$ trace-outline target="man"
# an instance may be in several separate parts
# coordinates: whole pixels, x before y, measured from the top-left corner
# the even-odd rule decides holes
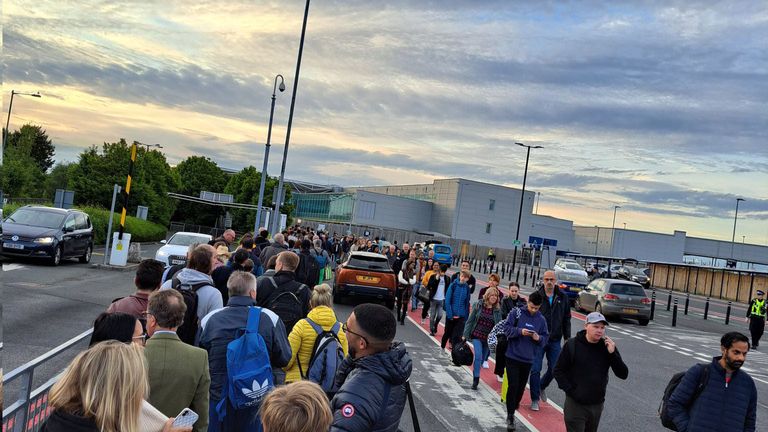
[[[470,290],[470,294],[474,293],[476,285],[476,281],[475,277],[471,273],[471,266],[469,260],[463,260],[460,265],[460,271],[455,273],[451,275],[451,282],[457,279],[460,273],[465,271],[470,274],[469,278],[467,282]],[[434,251],[430,251],[430,258],[432,258],[434,254]]]
[[[227,402],[226,417],[219,419],[215,406],[226,396],[227,370],[227,345],[235,339],[238,332],[246,328],[249,310],[257,296],[256,278],[249,272],[235,271],[228,281],[229,301],[226,307],[213,312],[204,318],[202,322],[203,329],[200,344],[208,353],[211,376],[210,395],[210,422],[209,431],[214,432],[222,431],[226,432],[255,431],[259,430],[258,407],[248,409],[236,410]],[[287,365],[291,357],[291,350],[284,325],[277,315],[268,309],[261,308],[258,332],[263,339],[269,356],[275,385],[283,383],[285,376],[281,368]]]
[[[407,261],[410,257],[410,252],[411,248],[408,242],[404,242],[401,249],[397,251],[396,256],[395,262],[393,268],[396,274],[400,272],[402,268],[403,263]]]
[[[134,294],[116,300],[107,308],[106,312],[111,313],[120,312],[132,315],[140,319],[145,326],[146,322],[144,315],[147,309],[148,300],[150,294],[160,288],[164,267],[161,262],[153,259],[146,259],[141,261],[137,268],[134,283],[136,290]]]
[[[200,416],[194,426],[194,432],[203,432],[207,430],[208,420],[210,380],[207,351],[191,346],[182,342],[175,332],[182,323],[186,310],[184,300],[180,293],[175,290],[154,292],[150,297],[147,311],[147,334],[151,338],[147,341],[144,352],[147,360],[149,387],[150,387],[148,402],[168,417],[174,417],[185,408],[190,408]]]
[[[597,311],[586,316],[585,329],[577,333],[575,337],[565,343],[554,370],[554,375],[559,387],[566,393],[564,408],[564,420],[568,432],[597,432],[603,408],[608,380],[609,367],[617,377],[623,380],[627,379],[629,372],[619,353],[615,343],[610,337],[605,336],[605,329],[608,323],[604,316]]]
[[[269,247],[269,242],[268,238],[269,234],[265,227],[260,227],[258,236],[254,239],[254,243],[259,247],[259,249],[263,251],[268,245]]]
[[[753,348],[757,348],[759,346],[759,342],[765,330],[766,314],[766,305],[764,297],[764,292],[761,290],[756,290],[757,298],[752,299],[747,310],[747,318],[749,318],[749,328],[751,335]]]
[[[262,263],[265,263],[269,261],[269,258],[282,252],[288,250],[288,246],[285,241],[285,236],[280,233],[275,234],[273,243],[267,247],[263,248],[259,258]]]
[[[304,284],[310,287],[314,287],[318,283],[321,270],[318,261],[312,253],[312,242],[305,238],[301,243],[301,249],[299,255],[299,262],[295,272],[295,278],[297,282]]]
[[[387,250],[384,254],[386,256],[390,266],[395,272],[396,275],[399,271],[399,269],[396,269],[396,263],[398,256],[396,248],[394,244],[390,244]]]
[[[287,331],[290,332],[297,321],[306,317],[309,311],[310,289],[307,285],[301,283],[296,280],[295,271],[299,263],[299,258],[294,252],[286,251],[277,255],[275,276],[262,279],[258,285],[257,305],[271,310],[281,318]]]
[[[538,291],[545,298],[540,311],[545,318],[549,332],[549,337],[547,343],[538,346],[531,371],[530,382],[531,410],[539,411],[539,400],[547,402],[546,388],[552,381],[554,368],[561,350],[561,339],[567,341],[571,335],[571,315],[569,301],[566,294],[560,291],[556,283],[556,276],[554,271],[550,270],[543,274],[543,286]],[[543,367],[543,361],[545,354],[547,359],[547,370],[542,379],[540,375]]]
[[[396,321],[390,310],[380,305],[366,303],[355,307],[344,326],[348,344],[348,355],[338,368],[336,379],[339,390],[330,403],[334,416],[330,432],[366,432],[370,431],[393,432],[397,431],[406,401],[405,384],[412,372],[412,362],[402,342],[393,342],[396,331]]]
[[[221,236],[209,241],[208,245],[214,246],[218,242],[224,242],[227,246],[227,248],[231,250],[232,243],[234,242],[236,235],[235,231],[231,229],[227,229]]]
[[[756,430],[756,416],[757,394],[755,383],[748,373],[741,370],[749,350],[749,339],[743,334],[736,332],[728,332],[721,339],[721,356],[714,357],[709,365],[695,365],[688,370],[669,398],[668,411],[679,432],[715,432],[724,431],[752,432]],[[710,371],[703,390],[696,396],[702,373],[705,367]]]

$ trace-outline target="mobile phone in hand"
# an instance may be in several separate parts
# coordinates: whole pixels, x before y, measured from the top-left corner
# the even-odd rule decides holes
[[[185,408],[176,416],[172,426],[175,427],[186,427],[193,426],[194,424],[199,418],[198,414],[193,411],[189,408]]]

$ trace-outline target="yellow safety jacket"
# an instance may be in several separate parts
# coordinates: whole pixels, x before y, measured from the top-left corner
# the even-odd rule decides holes
[[[765,299],[761,300],[757,299],[753,299],[750,311],[750,317],[761,317],[766,318],[766,306]]]

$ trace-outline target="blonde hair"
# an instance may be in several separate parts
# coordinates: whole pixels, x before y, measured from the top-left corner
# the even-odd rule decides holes
[[[316,285],[313,290],[311,294],[310,303],[310,307],[313,308],[320,306],[324,306],[331,307],[332,296],[331,292],[332,292],[330,285],[323,283],[325,284]]]
[[[266,432],[304,432],[325,431],[329,429],[333,419],[328,399],[321,387],[313,382],[304,380],[278,387],[267,395],[260,408],[260,415]]]
[[[497,296],[497,300],[495,304],[494,306],[493,304],[494,309],[496,309],[500,308],[500,293],[498,289],[493,287],[488,287],[485,292],[483,296],[483,304],[486,308],[490,306],[489,300],[491,295],[495,294]]]
[[[59,381],[54,384],[49,394],[49,405],[54,408],[71,414],[80,415],[94,420],[99,430],[103,432],[139,432],[138,422],[142,401],[147,397],[149,389],[145,359],[140,347],[135,344],[127,344],[111,340],[99,343],[78,355],[69,365]]]

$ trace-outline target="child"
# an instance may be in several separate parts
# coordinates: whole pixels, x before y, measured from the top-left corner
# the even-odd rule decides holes
[[[303,432],[328,431],[333,419],[328,399],[320,386],[310,381],[299,381],[287,385],[278,387],[266,396],[260,408],[260,413],[264,432]]]

